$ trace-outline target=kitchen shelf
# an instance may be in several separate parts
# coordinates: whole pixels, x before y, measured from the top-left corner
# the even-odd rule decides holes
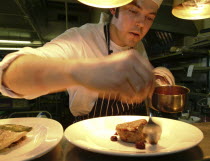
[[[181,51],[179,51],[175,53],[168,53],[167,55],[151,58],[150,57],[150,62],[153,64],[158,64],[166,62],[179,60],[188,59],[186,60],[197,58],[202,58],[208,56],[210,56],[210,50],[198,49],[184,49]]]
[[[209,72],[210,71],[210,67],[194,67],[193,71],[194,69],[194,71],[203,72]],[[188,67],[177,67],[173,68],[169,68],[170,71],[181,71],[182,70],[187,71],[188,69]]]
[[[208,97],[210,94],[210,93],[200,93],[190,92],[189,95],[192,95],[204,97]]]
[[[194,44],[189,47],[191,48],[202,48],[209,47],[210,45],[210,40],[204,40],[206,41],[202,41]]]

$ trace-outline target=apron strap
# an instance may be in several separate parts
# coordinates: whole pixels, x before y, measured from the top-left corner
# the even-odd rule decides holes
[[[108,23],[104,25],[104,33],[105,37],[108,50],[108,55],[112,54],[113,52],[113,50],[110,50],[110,23]]]

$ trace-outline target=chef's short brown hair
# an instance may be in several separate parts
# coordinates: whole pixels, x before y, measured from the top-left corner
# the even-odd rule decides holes
[[[116,11],[114,16],[117,18],[119,17],[119,6],[118,8],[117,6]],[[111,21],[113,17],[113,16],[110,11],[108,12],[109,16],[109,22],[111,22]]]
[[[117,8],[116,9],[115,17],[118,18],[119,16],[119,7]]]

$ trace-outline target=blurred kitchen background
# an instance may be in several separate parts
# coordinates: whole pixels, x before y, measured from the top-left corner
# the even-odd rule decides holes
[[[185,113],[191,109],[194,115],[198,116],[203,121],[210,121],[210,101],[209,97],[210,87],[210,64],[209,60],[210,50],[210,19],[194,20],[186,20],[177,18],[171,14],[172,8],[173,0],[163,0],[163,4],[160,9],[151,29],[143,41],[147,51],[151,63],[155,66],[164,66],[170,69],[174,75],[176,80],[176,84],[183,85],[191,89],[189,96]],[[34,47],[39,47],[62,33],[67,29],[73,27],[78,27],[86,23],[98,23],[99,21],[101,12],[107,12],[107,9],[100,9],[87,6],[75,0],[2,0],[0,6],[0,40],[11,40],[30,41],[26,44],[16,43],[4,43],[0,41],[0,59],[11,52],[19,50],[19,48],[27,46]],[[72,118],[68,108],[68,94],[64,92],[43,96],[33,100],[15,99],[0,96],[0,118],[11,117],[16,117],[23,114],[28,115],[36,115],[41,111],[46,111],[46,115],[50,113],[52,117],[60,122],[65,126],[65,123],[71,122]],[[31,110],[31,113],[26,112]]]

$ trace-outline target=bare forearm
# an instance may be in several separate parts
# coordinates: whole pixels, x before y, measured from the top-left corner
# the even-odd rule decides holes
[[[68,86],[75,85],[75,82],[71,78],[70,74],[71,68],[70,69],[71,63],[71,62],[67,60],[56,59],[50,58],[43,58],[38,56],[32,55],[23,55],[25,56],[21,56],[14,61],[7,69],[4,73],[3,76],[3,84],[15,92],[21,95],[27,95],[32,94],[37,95],[45,93],[45,94],[53,92],[60,91],[68,87]],[[73,64],[72,67],[73,69]]]
[[[63,60],[61,59],[43,58],[33,55],[29,55],[21,56],[15,60],[3,74],[3,83],[12,90],[17,93],[23,95],[41,95],[62,90],[72,86],[82,86],[94,91],[101,93],[106,92],[114,95],[118,94],[124,99],[139,98],[134,101],[141,101],[153,92],[154,79],[153,68],[148,60],[139,55],[135,50],[129,50],[122,53],[115,54],[101,58],[80,59],[76,60],[68,59]]]

